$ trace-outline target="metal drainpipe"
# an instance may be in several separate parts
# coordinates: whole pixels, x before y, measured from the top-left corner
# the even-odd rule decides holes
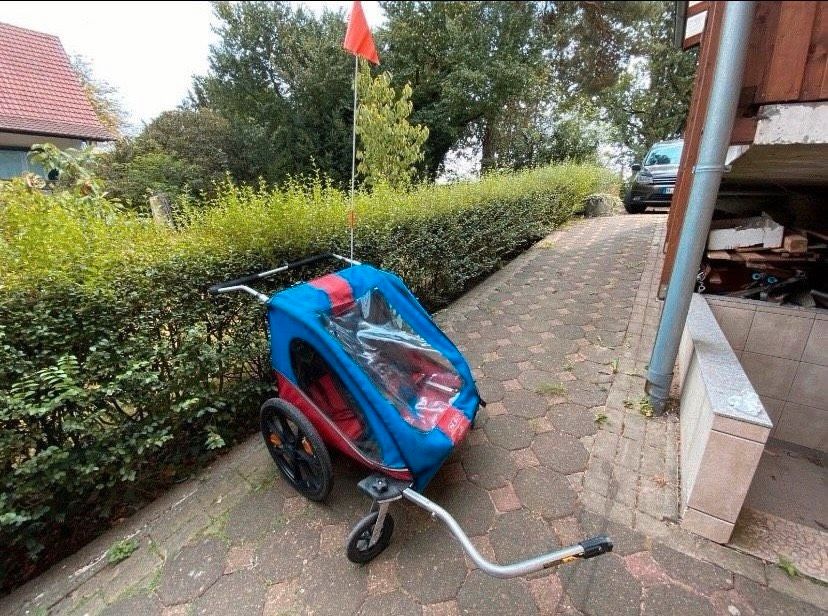
[[[668,398],[683,328],[687,316],[699,266],[705,246],[722,176],[740,94],[749,37],[751,32],[756,1],[727,1],[722,27],[708,107],[699,148],[698,161],[693,170],[693,178],[685,217],[660,321],[650,361],[646,386],[655,414],[663,413]]]

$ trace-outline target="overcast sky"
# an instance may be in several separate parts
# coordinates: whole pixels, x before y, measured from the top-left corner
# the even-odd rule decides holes
[[[96,75],[116,87],[134,125],[153,119],[159,112],[176,107],[188,93],[193,75],[206,73],[209,45],[216,39],[210,28],[214,20],[209,2],[48,2],[4,1],[0,3],[0,21],[59,36],[69,55],[81,55],[89,60]],[[382,12],[377,2],[365,1],[363,5],[369,25],[374,27],[382,21]],[[324,7],[349,9],[351,2],[295,2],[320,13]]]

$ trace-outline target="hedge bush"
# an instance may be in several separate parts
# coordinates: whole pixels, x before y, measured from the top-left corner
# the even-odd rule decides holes
[[[269,389],[269,368],[260,307],[248,297],[210,297],[205,291],[209,284],[316,252],[347,250],[347,195],[314,181],[280,188],[224,186],[206,206],[181,208],[176,230],[156,226],[132,213],[118,213],[64,196],[47,196],[16,181],[0,189],[0,422],[0,547],[0,582],[7,587],[36,572],[88,538],[212,456],[214,451],[254,431],[259,405]],[[502,261],[571,217],[585,195],[604,189],[610,178],[597,167],[564,165],[508,175],[494,175],[476,183],[423,187],[402,195],[382,189],[357,196],[357,257],[399,274],[430,309],[455,298],[472,282],[496,269]]]

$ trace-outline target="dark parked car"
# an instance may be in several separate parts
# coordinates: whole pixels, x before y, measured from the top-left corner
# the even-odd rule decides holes
[[[637,173],[633,178],[630,188],[624,199],[625,209],[630,213],[642,213],[649,206],[669,206],[671,201],[675,186],[678,168],[683,146],[683,140],[661,141],[652,146],[641,165],[637,164],[632,165],[632,170]]]

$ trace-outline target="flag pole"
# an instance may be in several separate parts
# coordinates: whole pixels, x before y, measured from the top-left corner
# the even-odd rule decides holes
[[[354,55],[355,61],[354,78],[353,87],[354,91],[353,114],[352,139],[352,163],[351,174],[349,224],[350,228],[350,258],[354,259],[354,239],[355,217],[355,171],[356,149],[356,135],[357,113],[358,98],[357,94],[358,78],[358,67],[359,55]]]

